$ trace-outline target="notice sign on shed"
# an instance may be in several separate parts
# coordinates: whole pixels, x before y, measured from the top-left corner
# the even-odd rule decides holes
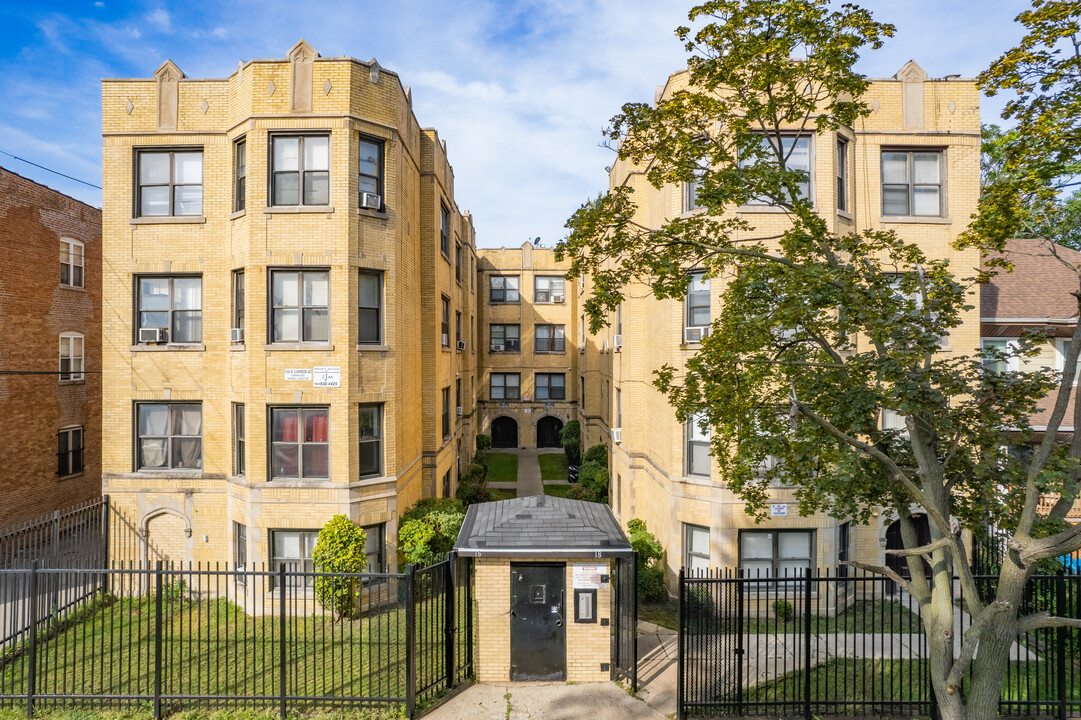
[[[771,504],[771,516],[776,517],[787,517],[788,504]]]
[[[313,370],[314,375],[313,382],[314,387],[341,387],[341,371],[340,367],[327,367],[315,367]]]
[[[606,565],[585,565],[575,564],[573,567],[573,575],[572,580],[574,589],[603,589],[608,587],[608,569]]]
[[[312,379],[312,370],[306,368],[288,369],[288,368],[284,370],[284,381],[307,381]]]

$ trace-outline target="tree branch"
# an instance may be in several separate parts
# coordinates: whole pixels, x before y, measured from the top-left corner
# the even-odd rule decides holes
[[[1081,619],[1053,616],[1045,611],[1021,618],[1018,622],[1018,634],[1029,632],[1041,629],[1063,627],[1070,628],[1081,629]]]
[[[869,564],[856,561],[843,561],[839,564],[850,566],[870,573],[887,577],[901,587],[920,602],[926,599],[923,593],[917,593],[913,588],[908,580],[906,580],[895,571],[888,567]]]
[[[1038,560],[1054,557],[1081,549],[1081,523],[1056,534],[1043,538],[1023,540],[1019,542],[1019,559],[1026,568]]]
[[[971,626],[965,631],[963,643],[947,677],[946,683],[949,693],[949,688],[956,688],[960,683],[963,675],[974,657],[984,626],[992,620],[995,615],[1009,611],[1011,607],[1009,603],[1003,602],[994,602],[976,617]]]
[[[936,550],[949,546],[953,541],[952,536],[945,536],[925,546],[909,549],[899,549],[885,550],[886,554],[902,557],[906,557],[922,555],[929,555]]]

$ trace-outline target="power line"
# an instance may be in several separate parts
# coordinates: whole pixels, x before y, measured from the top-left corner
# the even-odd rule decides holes
[[[54,174],[99,190],[102,190],[101,186],[79,179],[25,159],[4,151],[0,150],[0,154],[5,155],[14,159]]]
[[[62,375],[85,374],[102,374],[103,371],[92,371],[88,370],[76,371],[41,371],[19,370],[0,370],[0,375]]]

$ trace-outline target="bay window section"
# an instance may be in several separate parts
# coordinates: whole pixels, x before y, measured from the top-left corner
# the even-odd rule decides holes
[[[359,473],[360,477],[376,476],[382,474],[382,405],[375,404],[371,405],[361,405],[359,409]]]
[[[757,531],[740,531],[739,542],[740,566],[745,577],[754,578],[799,578],[808,575],[811,567],[814,535],[812,531]]]
[[[329,408],[290,407],[292,408],[271,408],[271,479],[329,479]]]
[[[273,206],[327,206],[330,202],[329,163],[329,136],[323,135],[306,136],[277,136],[272,138],[272,166],[271,173],[272,183],[271,194]]]
[[[271,274],[271,294],[272,304],[271,313],[272,343],[286,342],[329,342],[330,336],[329,313],[329,271],[273,270]]]

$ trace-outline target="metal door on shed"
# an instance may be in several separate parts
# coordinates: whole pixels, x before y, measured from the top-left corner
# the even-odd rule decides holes
[[[566,630],[564,621],[565,607],[565,564],[512,563],[510,591],[511,626],[510,651],[512,681],[551,681],[566,680]]]

